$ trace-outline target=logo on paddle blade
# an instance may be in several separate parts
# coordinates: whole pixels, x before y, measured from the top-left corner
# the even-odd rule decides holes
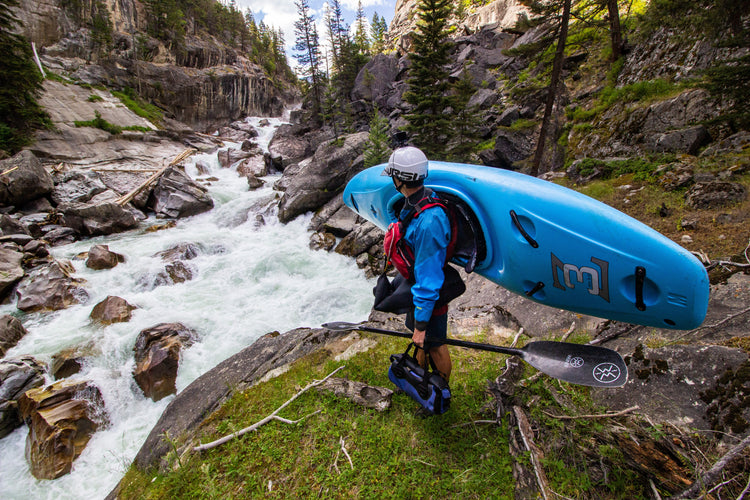
[[[601,383],[607,384],[612,383],[619,379],[621,372],[620,368],[616,365],[612,363],[607,362],[598,364],[593,370],[593,375],[596,380]]]
[[[573,357],[569,359],[568,363],[571,367],[576,368],[578,368],[584,365],[584,359],[580,357]]]

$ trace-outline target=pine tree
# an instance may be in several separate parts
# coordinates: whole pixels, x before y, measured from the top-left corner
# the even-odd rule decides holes
[[[355,43],[358,49],[361,54],[370,54],[370,42],[368,34],[368,27],[361,0],[359,0],[358,5],[355,24],[356,28]]]
[[[320,68],[320,48],[317,30],[314,18],[310,12],[308,0],[297,0],[295,4],[298,10],[299,18],[295,23],[295,29],[296,43],[293,50],[299,53],[294,56],[303,68],[302,76],[310,79],[311,90],[313,98],[313,115],[316,116],[320,114],[322,103],[321,93],[322,81],[322,74]]]
[[[464,68],[460,79],[453,85],[452,105],[453,111],[452,138],[447,157],[451,161],[471,163],[473,159],[471,155],[475,152],[479,142],[478,132],[480,125],[480,115],[476,106],[468,106],[469,101],[477,89],[472,80],[470,73]]]
[[[33,55],[30,44],[24,37],[13,32],[18,22],[10,8],[19,6],[18,0],[0,0],[0,51],[3,55],[0,59],[0,150],[13,154],[29,143],[34,129],[51,126],[49,117],[36,100],[41,92],[43,80],[40,72],[33,61]]]
[[[371,40],[370,53],[373,55],[383,53],[385,49],[386,36],[388,31],[387,24],[384,18],[379,16],[376,11],[373,15],[371,23]]]
[[[450,15],[452,2],[448,0],[421,0],[419,5],[417,29],[412,35],[413,47],[409,57],[411,65],[407,82],[409,87],[403,99],[414,107],[405,117],[409,124],[403,128],[412,135],[412,142],[423,150],[428,157],[443,156],[442,145],[447,144],[450,133],[450,117],[443,113],[451,104],[448,92],[450,88],[449,75],[446,68],[449,62],[449,53],[452,43],[448,40],[447,22]]]
[[[380,114],[377,106],[375,106],[370,124],[369,136],[363,153],[364,163],[364,167],[366,168],[386,162],[392,151],[389,146],[388,130],[389,126],[388,120]]]

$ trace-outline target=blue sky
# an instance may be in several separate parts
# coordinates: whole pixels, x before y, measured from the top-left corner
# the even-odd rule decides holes
[[[236,0],[237,6],[243,11],[247,8],[251,9],[256,20],[283,31],[291,65],[295,65],[296,61],[291,58],[291,49],[295,43],[294,24],[299,18],[294,0]],[[369,22],[372,18],[373,13],[377,12],[379,16],[384,18],[389,25],[394,14],[396,0],[361,0],[365,16]],[[359,0],[339,0],[344,18],[350,26],[354,24]],[[308,0],[313,15],[319,24],[323,19],[325,0]],[[324,32],[319,25],[319,32],[321,36]]]

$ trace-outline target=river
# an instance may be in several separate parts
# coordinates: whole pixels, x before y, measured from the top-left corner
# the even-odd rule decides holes
[[[159,221],[145,220],[139,230],[87,240],[51,249],[55,259],[70,259],[100,243],[128,259],[111,270],[92,271],[83,260],[73,260],[77,278],[85,279],[90,299],[84,304],[49,313],[22,314],[13,304],[0,306],[0,314],[16,314],[29,332],[5,357],[31,355],[46,363],[59,351],[94,341],[95,352],[75,379],[92,380],[101,390],[111,422],[107,428],[97,431],[73,466],[73,472],[56,480],[35,480],[23,455],[28,428],[22,427],[0,441],[0,499],[102,499],[118,482],[173,395],[156,403],[144,397],[133,381],[133,347],[139,331],[163,322],[180,322],[197,331],[201,340],[182,352],[177,381],[178,392],[220,362],[249,345],[267,332],[283,332],[302,326],[317,327],[323,322],[337,320],[357,322],[366,319],[372,303],[372,285],[349,257],[308,249],[310,213],[284,225],[277,222],[272,185],[279,175],[265,177],[266,187],[248,192],[247,181],[232,169],[220,169],[216,154],[198,154],[185,163],[189,176],[200,178],[194,163],[200,158],[211,165],[210,176],[217,178],[207,186],[216,206],[210,212],[177,221],[176,228],[148,233],[143,229]],[[198,244],[204,251],[188,263],[194,278],[181,284],[152,287],[153,278],[165,265],[155,254],[183,242]],[[119,296],[138,307],[129,322],[100,327],[88,320],[92,307],[109,295]],[[270,117],[270,126],[260,127],[260,118],[247,118],[262,133],[256,140],[264,150],[282,120]],[[264,224],[256,219],[263,214]]]

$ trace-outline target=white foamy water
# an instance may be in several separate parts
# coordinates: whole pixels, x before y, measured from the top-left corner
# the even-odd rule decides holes
[[[59,351],[94,341],[95,353],[75,379],[90,380],[101,389],[111,423],[106,429],[97,431],[69,474],[56,480],[35,480],[23,455],[28,428],[22,427],[0,441],[0,497],[4,499],[103,499],[120,479],[173,395],[156,403],[144,397],[132,378],[134,344],[139,331],[163,322],[180,322],[198,332],[199,341],[182,352],[177,381],[178,392],[211,368],[272,330],[282,332],[302,326],[317,327],[323,322],[339,320],[357,322],[366,319],[372,303],[371,284],[351,259],[332,253],[309,250],[308,214],[285,225],[279,224],[273,204],[274,192],[271,187],[278,176],[268,176],[266,187],[248,192],[246,179],[231,169],[221,169],[215,155],[196,155],[185,166],[192,178],[200,178],[194,164],[199,158],[211,164],[210,175],[219,179],[208,186],[216,207],[208,213],[177,221],[176,228],[146,234],[142,229],[53,248],[54,257],[68,260],[100,243],[128,259],[111,270],[92,271],[83,260],[74,260],[75,277],[85,279],[89,300],[84,304],[51,313],[23,315],[12,305],[0,306],[0,314],[18,314],[29,334],[5,356],[9,358],[29,354],[46,363]],[[194,278],[181,284],[152,287],[155,275],[164,269],[165,262],[153,255],[181,243],[193,243],[203,248],[199,256],[186,262]],[[104,327],[92,324],[88,318],[93,306],[109,295],[120,296],[137,307],[130,322]],[[281,120],[270,118],[271,126],[260,128],[258,118],[247,119],[262,133],[257,140],[264,149]],[[264,215],[265,225],[257,222],[257,214]],[[143,223],[144,228],[159,221],[151,220]]]

